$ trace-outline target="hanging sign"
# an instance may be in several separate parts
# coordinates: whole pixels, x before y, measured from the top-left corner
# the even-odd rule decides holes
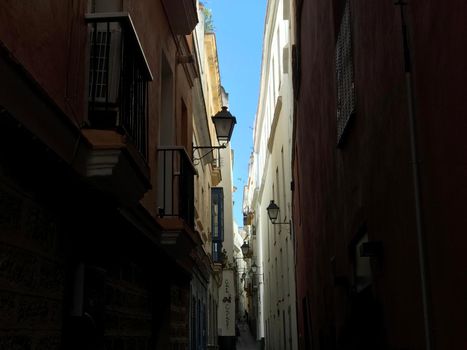
[[[233,270],[224,270],[222,273],[222,284],[220,288],[219,295],[218,320],[219,326],[218,324],[219,329],[218,330],[219,336],[235,336],[235,301],[234,278]]]

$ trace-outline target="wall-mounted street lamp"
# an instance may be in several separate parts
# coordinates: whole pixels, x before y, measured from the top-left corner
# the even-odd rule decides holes
[[[219,111],[216,115],[212,117],[212,121],[214,125],[219,146],[193,146],[193,154],[196,150],[205,149],[210,150],[198,158],[193,157],[193,163],[198,164],[200,160],[215,150],[224,149],[226,148],[227,143],[229,143],[233,132],[234,127],[236,123],[236,118],[228,111],[226,106],[223,106],[221,111]]]
[[[244,258],[246,258],[249,254],[250,250],[250,246],[249,245],[245,240],[241,247],[241,250]]]
[[[276,222],[279,214],[280,208],[275,204],[274,200],[271,200],[269,205],[267,208],[268,215],[270,220],[272,224],[277,225],[281,224],[285,224],[289,225],[289,229],[291,230],[291,223],[290,219],[288,222]]]
[[[243,282],[247,280],[247,279],[251,279],[256,276],[260,277],[263,276],[263,273],[256,273],[258,267],[254,262],[253,264],[249,270],[245,269],[244,269],[242,274],[240,275],[241,270],[240,272],[239,270],[240,281]]]
[[[252,279],[254,278],[258,278],[258,282],[262,282],[264,274],[262,273],[255,273],[250,267],[249,273],[248,271],[248,276]]]
[[[250,276],[261,276],[264,274],[260,273],[257,273],[258,269],[258,267],[254,261],[250,268],[249,272],[248,272]]]

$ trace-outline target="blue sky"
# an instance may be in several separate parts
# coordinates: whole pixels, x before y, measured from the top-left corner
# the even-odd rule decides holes
[[[235,154],[233,174],[234,186],[238,189],[234,194],[234,217],[240,227],[243,223],[242,206],[243,188],[248,178],[248,167],[249,157],[252,150],[252,131],[259,92],[259,85],[266,0],[208,0],[204,2],[207,8],[211,9],[215,29],[221,78],[221,83],[229,94],[229,110],[238,119],[231,142]]]

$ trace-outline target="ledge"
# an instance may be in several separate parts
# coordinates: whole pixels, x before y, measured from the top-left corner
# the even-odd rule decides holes
[[[166,11],[167,16],[171,27],[175,34],[182,35],[186,35],[190,34],[198,23],[197,11],[196,6],[194,0],[162,0],[163,5]]]
[[[87,147],[84,148],[83,163],[78,171],[88,179],[101,190],[118,199],[121,204],[125,206],[136,205],[143,196],[151,187],[149,180],[149,169],[143,158],[131,143],[127,143],[125,136],[111,130],[105,130],[83,129],[82,134]]]

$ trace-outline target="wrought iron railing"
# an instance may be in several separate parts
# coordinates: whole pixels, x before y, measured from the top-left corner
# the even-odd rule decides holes
[[[89,27],[89,52],[90,56],[89,65],[89,120],[91,127],[101,129],[114,129],[126,134],[145,159],[147,155],[148,105],[148,83],[152,77],[130,17],[126,14],[116,15],[95,14],[86,16]]]
[[[196,172],[191,160],[184,147],[160,147],[157,151],[158,171],[158,200],[157,204],[160,217],[177,217],[183,219],[189,227],[194,228],[194,176]]]

